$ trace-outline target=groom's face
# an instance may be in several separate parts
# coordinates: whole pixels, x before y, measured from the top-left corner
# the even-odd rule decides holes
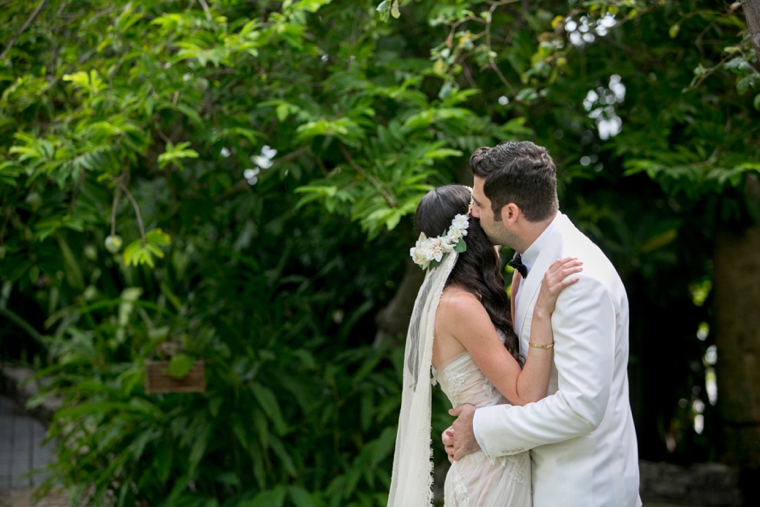
[[[505,230],[503,221],[497,221],[493,212],[490,200],[485,195],[483,188],[485,180],[475,175],[473,189],[473,201],[472,216],[478,219],[490,242],[495,245],[504,245],[511,246],[508,238],[510,234]]]

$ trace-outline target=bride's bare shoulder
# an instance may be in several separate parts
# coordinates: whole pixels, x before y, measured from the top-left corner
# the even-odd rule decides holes
[[[483,308],[479,298],[471,292],[463,288],[456,286],[448,286],[443,291],[438,308],[438,315],[445,319],[456,318],[463,315],[468,315],[479,308]]]
[[[457,337],[462,334],[467,334],[469,330],[468,326],[477,307],[483,308],[476,295],[460,287],[449,286],[444,289],[440,299],[435,318],[435,339],[433,345],[433,364],[437,367],[466,350]]]

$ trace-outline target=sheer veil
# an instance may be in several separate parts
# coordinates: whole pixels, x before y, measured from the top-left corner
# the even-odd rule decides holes
[[[436,312],[442,292],[458,257],[457,251],[445,255],[440,265],[428,270],[415,302],[406,342],[403,376],[402,398],[388,507],[423,507],[431,505],[433,500],[432,488],[431,431],[431,380],[432,350]]]

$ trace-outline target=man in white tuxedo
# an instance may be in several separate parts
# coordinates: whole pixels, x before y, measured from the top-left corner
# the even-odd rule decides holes
[[[584,262],[578,282],[564,289],[558,298],[552,320],[554,339],[554,364],[547,396],[540,401],[522,406],[502,405],[477,409],[469,404],[451,410],[458,418],[443,437],[448,453],[456,460],[480,448],[487,456],[496,457],[531,450],[533,498],[533,507],[640,507],[637,444],[629,400],[627,372],[629,315],[626,291],[616,271],[604,254],[559,211],[556,189],[556,168],[546,149],[529,142],[505,142],[493,148],[478,148],[469,159],[474,179],[472,216],[477,217],[493,244],[509,246],[518,252],[511,264],[517,266],[512,288],[514,324],[524,358],[528,349],[533,309],[544,274],[555,259],[574,257]]]

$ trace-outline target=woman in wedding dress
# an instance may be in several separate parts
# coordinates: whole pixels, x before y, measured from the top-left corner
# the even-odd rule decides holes
[[[432,479],[430,457],[430,422],[431,384],[439,383],[454,408],[466,403],[481,407],[505,403],[520,405],[537,401],[546,395],[552,363],[553,338],[550,319],[558,296],[562,289],[578,280],[572,275],[581,271],[581,263],[574,259],[557,260],[544,277],[534,312],[530,337],[531,347],[523,364],[512,323],[498,255],[476,219],[470,218],[471,190],[461,185],[448,185],[429,192],[419,204],[414,221],[421,237],[411,252],[414,261],[427,272],[416,300],[406,343],[402,403],[388,507],[423,507],[432,503]],[[444,485],[444,507],[531,507],[530,457],[528,452],[490,459],[479,451],[453,462]]]

